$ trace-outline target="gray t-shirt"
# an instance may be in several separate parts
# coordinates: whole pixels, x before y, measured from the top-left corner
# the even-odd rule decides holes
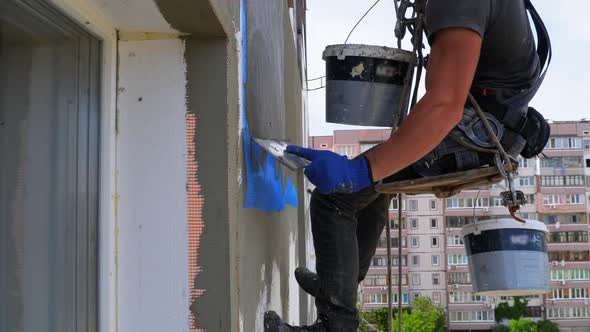
[[[491,88],[528,88],[537,78],[540,68],[539,62],[531,29],[523,0],[427,0],[426,11],[426,28],[430,44],[434,42],[437,32],[446,28],[465,28],[473,30],[482,36],[483,40],[478,66],[474,78],[473,86]]]

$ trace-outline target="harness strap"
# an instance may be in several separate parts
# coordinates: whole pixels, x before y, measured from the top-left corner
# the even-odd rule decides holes
[[[540,16],[532,4],[530,0],[524,0],[526,9],[529,13],[534,24],[537,37],[537,47],[536,52],[539,58],[540,68],[540,74],[533,84],[528,88],[515,95],[502,101],[501,91],[497,89],[484,88],[482,89],[475,89],[474,95],[485,98],[493,98],[500,105],[485,110],[492,114],[497,118],[508,128],[520,134],[529,133],[536,131],[538,126],[534,121],[528,121],[527,110],[527,106],[538,90],[544,79],[552,57],[550,38],[546,28]]]
[[[518,109],[527,105],[529,101],[533,98],[543,81],[552,58],[552,54],[550,38],[546,28],[540,16],[532,4],[530,0],[525,0],[525,7],[531,16],[537,35],[537,39],[538,43],[537,48],[537,53],[539,57],[541,68],[540,74],[536,81],[532,85],[532,86],[519,94],[508,99],[506,103],[509,107],[509,111],[513,109]]]

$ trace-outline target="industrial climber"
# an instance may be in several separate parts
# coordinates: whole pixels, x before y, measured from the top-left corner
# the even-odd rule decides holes
[[[425,29],[431,49],[427,66],[426,91],[397,131],[393,132],[388,140],[352,160],[332,152],[289,146],[287,151],[312,161],[305,171],[306,176],[316,187],[312,195],[310,208],[313,239],[316,256],[316,274],[304,268],[295,270],[296,279],[304,290],[315,297],[318,319],[313,325],[297,327],[284,323],[278,315],[271,311],[265,314],[265,331],[356,331],[359,324],[359,314],[356,307],[358,283],[364,279],[381,234],[388,219],[389,195],[377,193],[373,185],[380,181],[437,175],[469,169],[493,163],[492,156],[459,146],[447,137],[466,118],[470,104],[466,101],[470,92],[488,116],[497,120],[503,127],[502,144],[507,153],[514,157],[520,155],[530,158],[542,150],[549,134],[548,125],[541,115],[527,105],[544,77],[541,73],[550,53],[549,39],[538,15],[528,0],[427,0],[425,12]],[[536,47],[527,11],[531,14],[537,33],[538,43]]]

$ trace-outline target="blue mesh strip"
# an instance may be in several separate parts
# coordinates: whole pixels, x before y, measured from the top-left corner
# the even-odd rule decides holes
[[[279,211],[284,210],[287,204],[298,208],[298,203],[297,192],[290,177],[287,177],[284,188],[283,181],[282,169],[272,155],[268,154],[264,155],[263,150],[258,144],[251,140],[246,113],[246,94],[247,72],[247,41],[246,18],[245,0],[241,0],[240,4],[241,12],[241,54],[242,70],[241,93],[242,97],[241,106],[241,116],[243,127],[243,146],[246,168],[246,174],[247,188],[244,205],[245,208],[253,208],[268,212]]]

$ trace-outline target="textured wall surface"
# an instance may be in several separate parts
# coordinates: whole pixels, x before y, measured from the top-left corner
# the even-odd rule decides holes
[[[186,111],[185,98],[185,78],[184,45],[180,39],[155,41],[119,42],[120,71],[118,92],[119,132],[118,166],[119,206],[118,211],[119,289],[118,293],[119,327],[121,331],[188,331],[189,302],[188,295],[188,255],[186,187],[187,177],[185,118]]]
[[[100,35],[104,41],[103,60],[104,94],[102,135],[101,230],[101,331],[261,331],[263,311],[274,309],[288,321],[298,323],[307,307],[292,274],[295,267],[304,263],[307,251],[303,178],[261,156],[254,156],[253,163],[263,161],[273,165],[266,175],[286,188],[287,178],[291,176],[299,207],[282,205],[280,211],[268,212],[243,208],[248,189],[245,160],[247,153],[243,146],[244,113],[255,137],[286,139],[299,144],[303,143],[305,98],[302,92],[301,73],[295,31],[287,1],[245,0],[244,8],[238,0],[191,1],[187,0],[52,0],[78,22]],[[247,21],[248,60],[243,63],[240,11],[243,7]],[[248,76],[242,95],[241,83]]]

